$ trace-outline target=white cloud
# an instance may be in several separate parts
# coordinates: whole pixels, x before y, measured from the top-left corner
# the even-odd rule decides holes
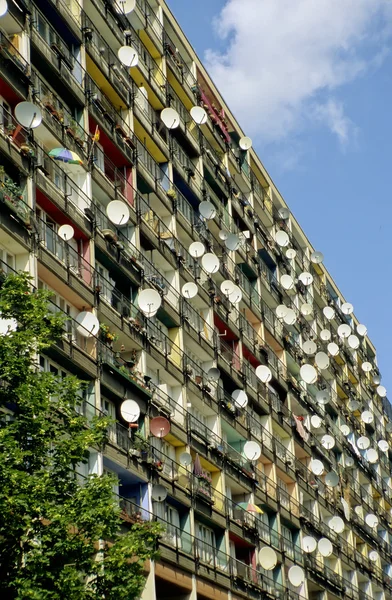
[[[345,114],[343,104],[335,99],[337,88],[351,82],[371,68],[378,68],[388,53],[386,46],[392,27],[392,2],[388,0],[228,0],[215,23],[216,30],[227,45],[224,54],[208,50],[206,54],[207,67],[212,77],[245,130],[262,142],[276,142],[304,128],[311,120],[323,123],[336,135],[343,146],[347,144],[356,127]]]

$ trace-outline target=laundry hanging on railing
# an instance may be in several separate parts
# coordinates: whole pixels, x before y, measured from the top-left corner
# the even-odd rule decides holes
[[[308,440],[309,436],[308,432],[304,429],[303,422],[304,418],[303,416],[299,416],[293,415],[293,416],[295,423],[296,429],[298,433],[305,442]]]

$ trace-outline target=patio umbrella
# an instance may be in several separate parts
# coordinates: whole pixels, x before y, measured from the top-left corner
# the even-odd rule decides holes
[[[82,159],[74,152],[69,150],[65,148],[55,148],[49,151],[49,156],[58,161],[70,165],[76,165],[81,166],[83,163]]]
[[[239,506],[245,510],[249,512],[254,512],[259,514],[263,514],[263,511],[256,505],[252,503],[248,502],[242,502],[237,505]]]

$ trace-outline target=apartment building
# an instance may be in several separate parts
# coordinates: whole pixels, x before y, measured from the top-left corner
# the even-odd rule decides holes
[[[38,287],[53,290],[53,308],[69,316],[62,340],[41,357],[41,368],[61,374],[70,372],[89,382],[82,408],[86,415],[108,414],[115,419],[103,454],[93,449],[85,473],[114,472],[118,482],[114,490],[121,507],[124,527],[140,519],[160,519],[166,528],[160,542],[161,559],[150,567],[142,600],[241,600],[246,598],[392,600],[392,414],[377,366],[375,347],[323,264],[323,255],[312,247],[271,180],[246,133],[236,121],[163,0],[34,0],[8,0],[8,9],[0,19],[0,258],[2,271],[29,270]]]

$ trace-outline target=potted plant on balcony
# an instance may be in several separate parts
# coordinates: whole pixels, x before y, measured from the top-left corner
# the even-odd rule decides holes
[[[67,134],[74,138],[75,142],[79,144],[79,145],[83,145],[83,133],[84,133],[82,128],[77,122],[75,119],[70,119],[66,130]]]
[[[100,326],[100,334],[101,340],[107,344],[108,346],[112,348],[114,342],[118,340],[118,335],[110,330],[109,326],[105,323],[101,323]]]
[[[177,198],[177,194],[174,188],[169,188],[166,193],[166,194],[170,199],[175,200]]]
[[[0,188],[2,198],[6,205],[27,225],[30,221],[30,213],[28,207],[23,202],[23,190],[10,178],[6,177],[2,183],[1,181]]]
[[[7,133],[8,137],[12,139],[14,132],[16,128],[16,126],[12,123],[8,123],[5,128]]]

